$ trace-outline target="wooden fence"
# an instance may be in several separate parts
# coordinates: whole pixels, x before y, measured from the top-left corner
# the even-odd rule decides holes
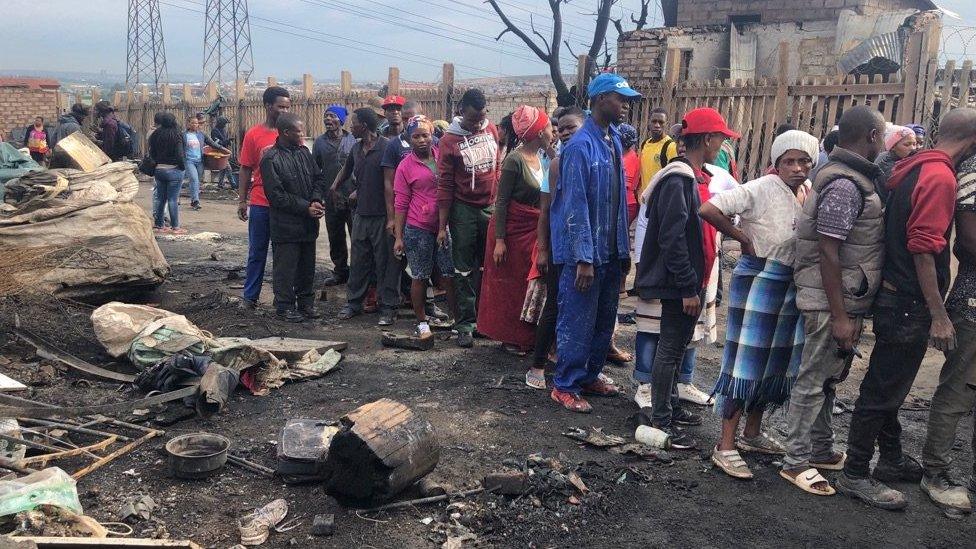
[[[203,95],[195,96],[188,84],[183,86],[182,99],[173,101],[171,86],[165,85],[158,97],[151,96],[145,87],[136,93],[117,92],[113,100],[118,110],[117,115],[131,125],[143,139],[153,127],[154,116],[159,112],[166,111],[174,113],[178,121],[182,121],[210,106],[218,96],[215,86],[208,87]],[[350,112],[361,107],[366,107],[378,92],[353,90],[349,71],[342,71],[339,88],[317,93],[310,75],[305,75],[301,91],[291,93],[291,111],[302,118],[308,136],[313,137],[324,133],[323,116],[327,107],[333,104],[343,104]],[[391,66],[387,88],[390,93],[397,93],[417,102],[429,117],[448,119],[465,88],[455,86],[453,65],[445,63],[441,83],[437,86],[402,88],[399,82],[399,70]],[[246,129],[265,120],[265,112],[260,95],[248,96],[242,82],[238,82],[232,97],[222,103],[222,115],[230,120],[233,131],[240,143]],[[491,117],[497,121],[520,104],[528,104],[545,109],[550,112],[556,108],[555,92],[530,93],[494,94],[488,96]],[[268,78],[268,86],[276,84],[273,78]]]
[[[887,120],[897,124],[916,123],[928,128],[930,137],[937,129],[939,117],[950,108],[972,103],[972,61],[965,61],[960,71],[953,60],[940,67],[937,57],[938,38],[926,30],[910,34],[907,41],[903,69],[888,75],[842,75],[834,77],[802,77],[791,81],[785,76],[791,54],[786,42],[779,45],[779,77],[753,80],[678,81],[680,56],[676,50],[668,51],[663,83],[641,91],[646,96],[630,113],[631,122],[639,128],[646,128],[650,110],[661,105],[675,120],[680,120],[681,114],[697,107],[711,107],[720,111],[730,126],[744,136],[736,144],[737,161],[743,180],[759,177],[770,163],[770,149],[777,125],[787,122],[821,139],[832,129],[846,109],[856,105],[869,105],[881,111]]]

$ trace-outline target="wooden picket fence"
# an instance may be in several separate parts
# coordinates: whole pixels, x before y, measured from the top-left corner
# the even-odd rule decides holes
[[[698,107],[712,107],[721,112],[731,127],[743,135],[735,144],[740,175],[745,180],[760,176],[770,164],[770,149],[776,128],[785,121],[821,139],[832,130],[845,110],[856,105],[869,105],[881,111],[887,120],[897,124],[916,123],[926,128],[931,136],[937,129],[939,117],[952,107],[969,105],[973,99],[972,87],[976,82],[971,59],[963,62],[959,71],[955,61],[948,61],[942,68],[937,58],[937,40],[926,30],[910,34],[906,46],[904,67],[898,72],[886,75],[842,75],[834,77],[801,77],[791,81],[785,76],[790,54],[788,44],[780,44],[778,77],[753,80],[678,81],[680,54],[668,52],[663,83],[641,90],[645,98],[630,111],[631,123],[646,129],[650,110],[662,106],[674,120],[680,121],[681,114]]]

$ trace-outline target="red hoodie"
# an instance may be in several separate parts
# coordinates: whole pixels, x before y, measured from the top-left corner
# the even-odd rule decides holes
[[[954,167],[951,158],[945,153],[939,150],[924,150],[897,162],[886,185],[889,194],[904,181],[913,170],[920,167],[916,183],[911,195],[910,213],[907,224],[907,248],[911,254],[938,254],[944,250],[947,245],[947,236],[953,219],[957,186]]]

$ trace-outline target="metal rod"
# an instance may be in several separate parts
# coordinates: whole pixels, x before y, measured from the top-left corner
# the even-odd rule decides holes
[[[233,464],[238,466],[267,476],[272,477],[276,474],[275,470],[228,453],[228,461]]]
[[[0,433],[0,440],[4,440],[13,444],[22,445],[27,446],[25,447],[52,452],[61,452],[65,449],[46,445],[44,444],[10,436]],[[93,456],[98,460],[99,456]]]
[[[33,418],[17,418],[20,422],[31,423],[53,428],[59,428],[68,431],[102,437],[106,437],[115,436],[119,441],[126,442],[131,441],[132,438],[112,433],[90,429],[80,426],[71,425],[57,422]]]

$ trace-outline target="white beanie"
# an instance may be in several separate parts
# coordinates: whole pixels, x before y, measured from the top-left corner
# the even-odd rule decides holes
[[[771,148],[771,161],[774,166],[780,157],[788,151],[794,149],[807,153],[815,166],[819,157],[819,142],[815,137],[805,132],[798,130],[790,130],[781,134],[774,139]]]

